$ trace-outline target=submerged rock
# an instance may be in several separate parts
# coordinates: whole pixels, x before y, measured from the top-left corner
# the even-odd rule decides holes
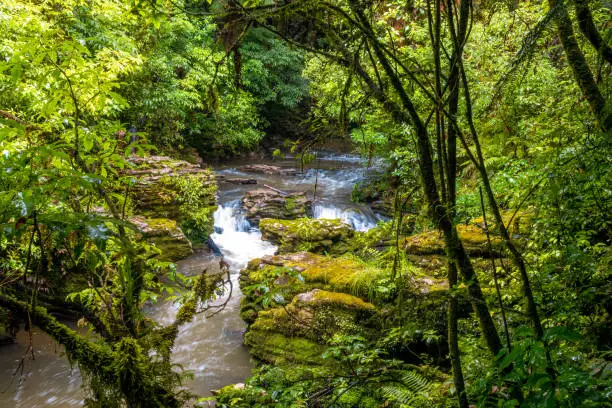
[[[260,221],[260,229],[262,233],[262,239],[267,240],[275,244],[279,245],[279,253],[286,253],[306,250],[315,253],[326,253],[338,255],[348,252],[351,248],[350,239],[354,236],[355,232],[349,225],[338,219],[315,219],[301,218],[296,220],[264,219]]]
[[[244,178],[227,178],[229,179],[225,179],[225,182],[233,184],[240,184],[244,185],[251,184],[257,184],[257,180],[256,179]]]
[[[246,165],[238,168],[239,171],[251,173],[256,173],[270,175],[278,175],[295,176],[297,173],[295,169],[290,169],[282,168],[278,166],[267,165],[261,164],[254,164],[250,165]]]
[[[177,225],[176,221],[165,218],[155,218],[151,219],[140,216],[133,216],[128,221],[133,224],[146,240],[156,246],[161,252],[158,259],[166,261],[177,261],[186,258],[194,253],[191,242]]]
[[[242,204],[246,211],[246,219],[254,224],[265,218],[292,219],[303,217],[312,216],[312,201],[304,195],[306,193],[293,193],[285,195],[277,191],[269,189],[255,189],[257,190],[248,191],[242,200]]]

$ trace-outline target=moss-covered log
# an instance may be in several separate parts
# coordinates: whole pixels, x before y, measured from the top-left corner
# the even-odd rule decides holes
[[[157,383],[154,378],[148,377],[145,364],[137,353],[134,339],[123,341],[113,350],[110,345],[102,342],[93,342],[84,338],[49,314],[46,309],[40,306],[33,308],[26,303],[6,294],[0,294],[0,305],[18,315],[29,316],[33,324],[37,326],[65,348],[66,353],[71,360],[77,362],[81,370],[95,377],[101,383],[110,388],[120,389],[129,407],[141,408],[150,407],[180,407],[180,401],[175,397],[174,392]],[[126,359],[125,348],[131,349],[131,358]]]

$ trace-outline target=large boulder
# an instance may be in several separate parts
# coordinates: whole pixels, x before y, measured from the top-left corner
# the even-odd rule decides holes
[[[252,164],[250,165],[246,165],[238,168],[239,171],[250,173],[255,173],[269,175],[276,175],[295,176],[297,172],[295,169],[291,169],[283,168],[276,166],[260,164]]]
[[[135,178],[135,184],[130,190],[136,211],[152,217],[175,218],[180,217],[180,195],[183,191],[179,179],[190,179],[199,185],[199,199],[207,206],[216,206],[216,183],[214,174],[210,169],[206,169],[194,164],[164,156],[135,157],[129,160],[136,166],[133,168],[125,171],[125,174]]]
[[[213,214],[216,208],[216,195],[217,186],[214,174],[210,169],[205,169],[197,165],[163,156],[133,157],[129,159],[135,166],[123,173],[134,178],[135,183],[130,189],[130,198],[133,203],[135,212],[148,218],[170,218],[178,221],[179,225],[188,236],[197,241],[204,242],[213,229]]]
[[[312,216],[312,201],[306,197],[305,193],[294,193],[286,194],[270,189],[257,189],[247,192],[242,200],[242,204],[246,211],[246,219],[253,223],[257,224],[260,220],[265,218],[290,219]]]
[[[150,219],[140,216],[132,216],[128,221],[133,224],[140,233],[144,239],[153,244],[161,251],[159,259],[165,261],[176,261],[184,259],[193,254],[193,250],[191,242],[177,225],[176,221],[164,218],[156,218]]]
[[[301,251],[307,251],[315,253],[325,253],[339,255],[348,252],[351,248],[351,239],[355,235],[355,231],[347,224],[338,219],[317,219],[301,218],[296,220],[266,219],[261,220],[259,226],[262,233],[262,239],[267,240],[279,246],[278,253],[287,253]]]
[[[261,285],[265,285],[285,299],[291,299],[297,294],[315,289],[321,289],[332,292],[350,293],[365,300],[369,299],[370,294],[367,282],[385,274],[382,270],[367,268],[357,261],[347,258],[338,258],[320,255],[307,252],[268,256],[250,261],[247,267],[240,272],[239,283],[244,296],[241,302],[240,316],[249,324],[255,321],[259,311],[263,309],[263,299],[266,294],[262,292]]]
[[[253,260],[241,272],[239,280],[244,296],[241,302],[241,316],[249,325],[244,340],[253,356],[262,361],[274,364],[288,363],[299,365],[316,365],[333,370],[333,363],[322,358],[331,337],[336,334],[371,336],[378,332],[378,321],[375,306],[367,301],[367,290],[362,290],[355,283],[359,274],[364,273],[364,267],[352,259],[334,258],[305,252],[299,253],[264,257]]]
[[[250,349],[252,355],[258,359],[273,364],[290,363],[312,365],[324,365],[328,363],[320,355],[325,351],[327,342],[334,334],[355,335],[364,335],[376,325],[375,319],[372,319],[375,314],[375,306],[349,294],[314,289],[314,290],[296,295],[287,306],[273,308],[260,312],[258,318],[249,328],[245,336],[245,343]]]

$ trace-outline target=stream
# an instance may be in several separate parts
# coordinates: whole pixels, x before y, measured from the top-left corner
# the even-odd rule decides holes
[[[181,326],[173,352],[173,361],[193,373],[193,379],[184,384],[193,392],[201,396],[210,395],[210,391],[232,383],[244,381],[250,374],[252,366],[247,348],[241,342],[246,325],[238,315],[241,294],[238,285],[238,273],[251,259],[276,252],[276,246],[261,240],[261,233],[249,224],[241,213],[240,202],[246,191],[268,185],[286,191],[304,191],[312,198],[315,182],[317,187],[313,210],[314,218],[340,218],[357,230],[363,231],[373,227],[381,218],[365,205],[351,203],[351,193],[355,184],[367,175],[359,156],[319,155],[318,170],[311,168],[295,176],[265,175],[240,172],[237,167],[247,164],[269,164],[291,168],[295,167],[295,161],[288,159],[278,162],[255,161],[223,164],[215,169],[219,178],[218,210],[213,214],[218,233],[210,235],[230,266],[233,291],[225,308],[210,318],[199,314],[192,322]],[[28,333],[20,332],[16,343],[0,347],[0,407],[30,408],[35,407],[81,407],[85,396],[77,366],[71,367],[61,348],[48,336],[36,328],[33,332],[34,358],[25,354],[28,342]],[[219,268],[219,258],[207,252],[198,252],[190,257],[177,263],[177,270],[186,275],[197,275],[205,269],[212,271]],[[148,314],[163,325],[173,322],[178,306],[169,302],[161,302],[149,308]],[[231,177],[257,178],[257,185],[233,185],[222,180]],[[23,367],[18,366],[23,360]]]

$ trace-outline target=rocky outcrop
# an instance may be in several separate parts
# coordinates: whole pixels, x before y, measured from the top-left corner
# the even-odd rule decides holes
[[[276,166],[260,164],[252,164],[239,167],[238,170],[244,172],[251,173],[255,173],[269,175],[274,175],[295,176],[297,173],[295,169],[291,169],[283,168]]]
[[[181,209],[181,194],[185,188],[185,180],[189,180],[199,190],[197,199],[204,206],[214,207],[216,203],[215,195],[216,191],[216,181],[212,171],[190,163],[165,156],[150,156],[146,157],[132,157],[130,160],[136,167],[125,171],[125,175],[135,177],[135,184],[130,190],[130,195],[133,201],[136,212],[151,218],[170,218],[177,219],[183,216]]]
[[[257,224],[261,219],[268,218],[273,218],[289,220],[304,217],[312,216],[312,203],[310,199],[305,196],[305,193],[297,193],[283,194],[277,191],[269,189],[255,189],[257,190],[248,191],[242,200],[242,204],[246,211],[246,219],[253,223]]]
[[[326,342],[335,334],[358,335],[366,335],[376,322],[367,323],[375,314],[374,306],[354,296],[347,294],[314,289],[314,290],[296,295],[287,306],[273,308],[260,312],[259,317],[250,327],[245,336],[245,343],[250,349],[253,356],[260,360],[274,364],[291,363],[309,365],[323,365],[330,364],[321,357],[326,348]]]
[[[177,225],[176,221],[164,218],[158,218],[150,219],[140,216],[132,216],[129,220],[142,235],[144,239],[153,244],[161,251],[158,259],[166,261],[177,261],[185,258],[193,254],[193,250],[191,242]]]
[[[338,219],[317,219],[301,218],[296,220],[264,219],[260,221],[260,229],[262,233],[262,239],[267,240],[279,246],[278,253],[285,253],[301,251],[307,251],[315,253],[325,253],[339,255],[348,252],[351,248],[351,239],[356,232],[347,224]]]

